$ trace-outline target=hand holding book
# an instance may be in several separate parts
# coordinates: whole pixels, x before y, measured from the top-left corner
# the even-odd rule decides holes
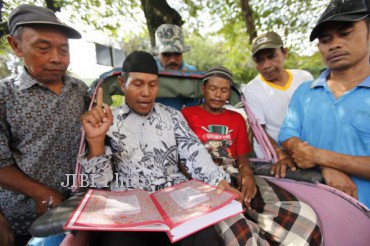
[[[243,211],[241,204],[233,199],[237,196],[228,191],[229,187],[222,182],[219,189],[197,180],[191,180],[186,182],[169,187],[150,194],[143,190],[134,190],[119,192],[99,190],[89,190],[65,226],[65,230],[87,230],[132,231],[166,231],[171,241],[174,242],[227,218],[237,215]]]

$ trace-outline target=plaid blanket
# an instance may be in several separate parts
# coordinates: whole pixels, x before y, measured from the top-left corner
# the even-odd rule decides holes
[[[322,236],[319,227],[319,221],[314,211],[311,207],[280,187],[258,176],[254,176],[258,190],[256,197],[253,199],[251,204],[252,210],[246,210],[244,215],[239,215],[221,222],[214,226],[224,240],[226,245],[231,246],[246,245],[250,246],[259,245],[292,245],[296,246],[305,245],[322,245]]]

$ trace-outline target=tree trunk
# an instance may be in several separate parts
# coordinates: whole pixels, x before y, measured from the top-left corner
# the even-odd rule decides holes
[[[48,8],[54,12],[60,12],[61,10],[60,6],[58,4],[53,1],[55,0],[45,0],[45,1],[47,8]]]
[[[247,29],[247,32],[249,36],[249,43],[253,43],[252,42],[255,37],[257,37],[257,32],[255,27],[253,15],[253,11],[250,5],[249,0],[240,0],[242,9],[243,17],[245,21]]]
[[[3,2],[4,1],[0,0],[0,23],[3,22],[2,13],[2,11],[1,11],[3,8]]]
[[[155,47],[155,32],[158,27],[162,24],[174,24],[180,26],[184,23],[179,13],[175,10],[169,6],[166,0],[141,0],[142,7],[145,15],[148,29],[151,41],[152,47]]]

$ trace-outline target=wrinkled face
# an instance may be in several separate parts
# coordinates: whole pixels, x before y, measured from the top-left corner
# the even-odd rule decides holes
[[[230,97],[231,90],[229,81],[223,78],[217,77],[212,77],[208,79],[208,81],[204,84],[203,84],[201,88],[202,94],[204,96],[205,100],[203,107],[205,110],[211,113],[221,113],[225,104]]]
[[[119,77],[120,85],[121,83],[121,88],[124,93],[125,97],[125,102],[137,113],[141,115],[146,115],[150,112],[154,105],[155,100],[157,96],[159,87],[158,82],[158,75],[154,74],[142,73],[136,72],[132,72],[128,74],[127,82],[124,82],[124,77]]]
[[[334,70],[338,70],[340,71],[345,70],[354,66],[360,62],[369,62],[369,55],[370,35],[368,31],[366,21],[362,20],[355,22],[338,22],[325,24],[321,27],[318,39],[319,41],[318,46],[324,62],[329,69]]]
[[[161,64],[165,69],[174,70],[179,70],[182,63],[182,53],[176,52],[164,52],[159,55],[159,59]]]
[[[23,62],[29,73],[35,78],[42,83],[47,84],[57,83],[61,82],[62,77],[66,72],[70,62],[69,45],[67,36],[63,32],[43,26],[38,26],[36,27],[23,27],[23,31],[21,35],[18,39],[9,36],[8,40],[12,40],[13,45],[11,44],[13,49],[17,56],[23,59]]]
[[[264,78],[266,80],[271,82],[278,81],[284,76],[284,63],[287,56],[287,51],[285,48],[284,53],[280,48],[277,48],[273,49],[263,49],[257,52],[254,57],[254,60],[256,64],[256,68]]]

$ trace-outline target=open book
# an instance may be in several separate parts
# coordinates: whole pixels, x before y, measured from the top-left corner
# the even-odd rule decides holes
[[[166,188],[150,194],[146,191],[142,190],[137,190],[121,191],[89,190],[73,214],[64,227],[67,230],[87,230],[96,231],[100,230],[113,231],[165,231],[172,242],[175,242],[183,238],[220,221],[238,214],[243,211],[241,203],[234,200],[235,195],[227,191],[217,195],[217,188],[194,179],[189,181]]]

